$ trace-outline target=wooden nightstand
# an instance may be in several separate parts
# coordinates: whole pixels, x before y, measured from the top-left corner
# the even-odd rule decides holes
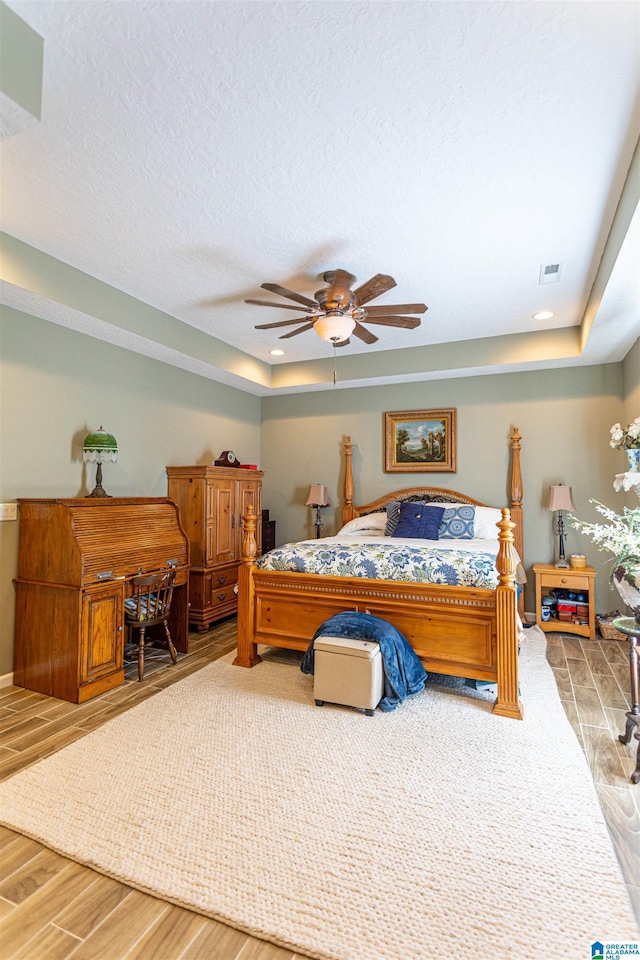
[[[595,640],[595,607],[594,584],[596,572],[594,567],[575,568],[558,568],[550,564],[534,564],[533,569],[535,576],[536,598],[536,622],[544,632],[563,632],[575,634]],[[548,621],[542,621],[542,597],[558,590],[565,590],[577,594],[586,594],[586,605],[589,611],[581,618],[589,623],[578,623],[554,617]],[[578,602],[567,599],[566,604],[573,604]],[[585,603],[579,605],[584,608]]]

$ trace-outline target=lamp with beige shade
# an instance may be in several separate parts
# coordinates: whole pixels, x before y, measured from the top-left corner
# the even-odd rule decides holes
[[[320,509],[329,506],[326,486],[321,484],[312,484],[309,489],[309,493],[306,504],[315,508],[315,516],[316,538],[320,538],[320,531],[322,524],[322,518],[320,513]]]
[[[557,513],[556,530],[559,540],[558,551],[558,555],[555,566],[559,568],[569,568],[569,563],[565,555],[564,536],[564,528],[563,511],[575,512],[575,507],[572,495],[572,487],[561,485],[554,485],[549,487],[549,494],[546,509]]]

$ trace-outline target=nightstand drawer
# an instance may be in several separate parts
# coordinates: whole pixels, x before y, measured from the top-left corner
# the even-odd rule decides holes
[[[568,589],[575,591],[589,590],[594,578],[583,576],[577,576],[573,574],[565,576],[557,573],[553,574],[541,574],[540,577],[541,586],[559,589]]]

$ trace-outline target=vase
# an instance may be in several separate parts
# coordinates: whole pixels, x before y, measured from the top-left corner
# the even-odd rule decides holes
[[[621,557],[614,561],[613,582],[623,602],[632,609],[636,621],[640,626],[640,556]]]
[[[626,452],[628,460],[628,472],[633,472],[635,473],[640,472],[640,448],[632,449],[627,448]]]

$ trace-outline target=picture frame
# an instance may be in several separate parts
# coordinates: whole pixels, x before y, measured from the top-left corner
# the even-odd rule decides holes
[[[385,412],[385,472],[402,472],[409,473],[432,472],[456,472],[456,408],[443,409]]]

